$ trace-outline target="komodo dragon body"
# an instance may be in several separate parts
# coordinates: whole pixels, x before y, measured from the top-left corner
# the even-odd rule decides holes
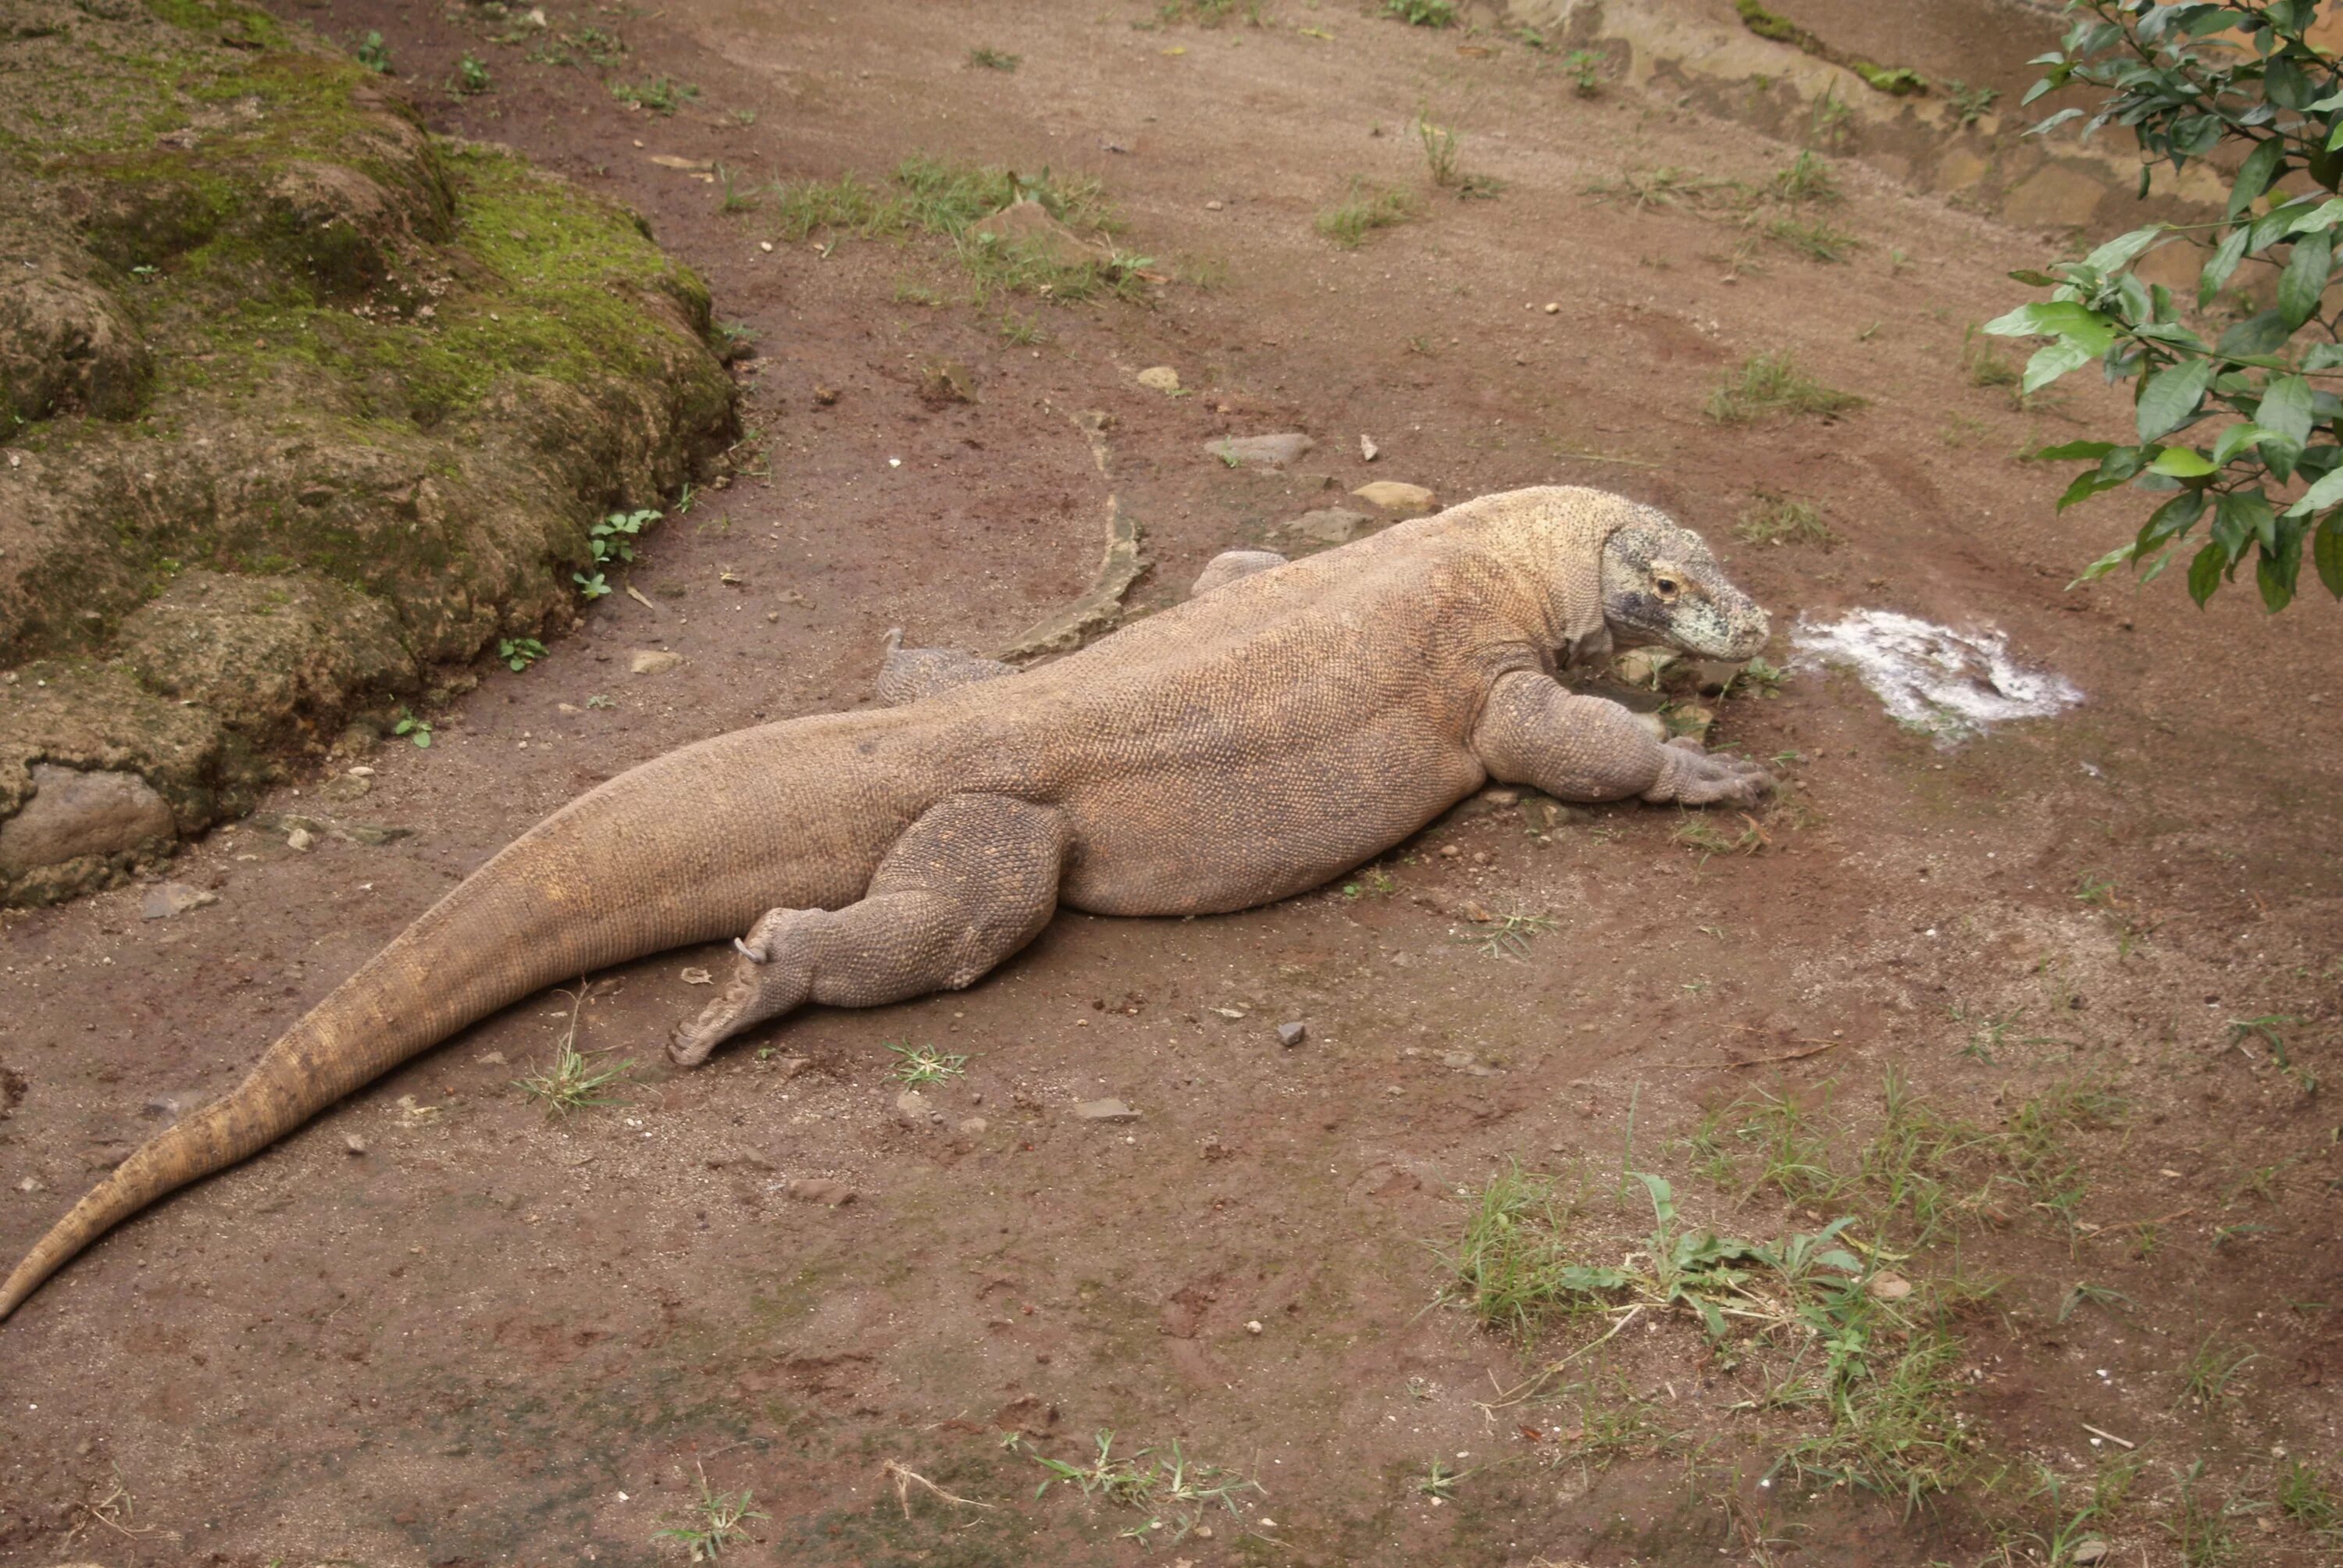
[[[1038,934],[1060,903],[1104,915],[1181,915],[1240,910],[1311,889],[1400,841],[1493,776],[1576,800],[1749,802],[1772,785],[1762,769],[1678,741],[1664,745],[1617,704],[1571,694],[1554,679],[1558,662],[1638,641],[1726,659],[1753,656],[1767,636],[1764,612],[1726,581],[1699,538],[1651,509],[1585,488],[1544,487],[1489,496],[1292,564],[1251,551],[1213,564],[1205,592],[1052,663],[1012,674],[970,657],[890,664],[907,707],[803,718],[718,736],[634,768],[570,803],[498,853],[292,1026],[236,1089],[143,1145],[51,1229],[0,1287],[0,1317],[98,1234],[166,1192],[252,1154],[342,1097],[472,1022],[553,982],[680,945],[733,937],[741,952],[728,987],[669,1041],[678,1064],[697,1064],[724,1038],[806,1001],[865,1007],[970,984]]]

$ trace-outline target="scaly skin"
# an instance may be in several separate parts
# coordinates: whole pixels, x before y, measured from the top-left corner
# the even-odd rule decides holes
[[[334,1101],[488,1014],[558,980],[684,944],[739,937],[742,952],[727,990],[670,1040],[673,1059],[691,1065],[732,1033],[809,1000],[864,1006],[970,983],[1038,933],[1058,904],[1113,915],[1183,915],[1247,908],[1312,888],[1399,842],[1493,776],[1571,799],[1741,803],[1771,788],[1763,769],[1679,742],[1664,747],[1615,704],[1571,695],[1552,679],[1557,662],[1626,641],[1659,642],[1717,658],[1747,658],[1764,646],[1766,618],[1725,580],[1698,538],[1650,509],[1595,491],[1552,487],[1489,496],[1299,562],[1247,561],[1207,592],[1053,663],[1009,676],[965,660],[960,685],[890,711],[811,717],[727,734],[655,759],[598,787],[531,829],[448,894],[271,1046],[238,1088],[143,1145],[45,1234],[0,1287],[0,1318],[103,1231],[173,1190],[253,1154]]]

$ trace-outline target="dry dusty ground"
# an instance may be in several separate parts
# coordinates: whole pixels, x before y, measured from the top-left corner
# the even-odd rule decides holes
[[[637,206],[758,338],[739,478],[662,524],[630,583],[526,674],[494,669],[423,749],[384,748],[366,815],[416,832],[384,847],[223,830],[180,862],[217,904],[146,923],[134,889],[8,920],[0,957],[0,1251],[13,1256],[179,1099],[223,1091],[279,1030],[494,848],[586,785],[697,736],[861,700],[889,625],[923,642],[992,647],[1089,580],[1105,495],[1072,414],[1108,410],[1120,485],[1156,561],[1134,605],[1169,603],[1210,555],[1373,477],[1421,481],[1450,498],[1537,481],[1598,483],[1664,505],[1707,531],[1782,625],[1866,606],[1996,626],[2087,700],[1952,750],[1898,728],[1851,678],[1799,668],[1776,697],[1725,700],[1718,739],[1785,762],[1786,801],[1704,846],[1676,813],[1624,804],[1539,835],[1503,806],[1440,824],[1354,883],[1239,916],[1178,923],[1068,918],[974,990],[870,1013],[810,1012],[676,1076],[658,1046],[719,951],[684,951],[593,978],[579,1043],[637,1063],[622,1105],[555,1121],[512,1086],[569,1028],[567,997],[520,1004],[98,1246],[0,1332],[0,1554],[14,1563],[679,1562],[699,1483],[754,1503],[728,1563],[1136,1563],[1148,1512],[1036,1484],[1102,1430],[1259,1480],[1162,1563],[2041,1563],[2094,1535],[2123,1563],[2329,1562],[2307,1474],[2337,1474],[2343,1274],[2333,1243],[2338,789],[2334,610],[2312,601],[2273,621],[2237,590],[2200,615],[2175,583],[2061,590],[2127,524],[2122,498],[2050,517],[2063,477],[2012,455],[2122,414],[2095,389],[2028,411],[1960,369],[1963,327],[2003,309],[2048,244],[1839,168],[1851,260],[1805,261],[1715,220],[1587,194],[1636,166],[1764,181],[1793,150],[1629,95],[1576,97],[1548,55],[1290,0],[1273,27],[1161,25],[1138,4],[671,5],[654,15],[550,0],[543,34],[470,12],[335,0],[302,15],[342,39],[377,28],[440,127],[506,142]],[[1763,1344],[1635,1299],[1508,1336],[1436,1300],[1480,1191],[1513,1166],[1554,1177],[1568,1247],[1604,1266],[1645,1246],[1644,1171],[1668,1178],[1689,1221],[1756,1242],[1858,1216],[1845,1233],[1919,1288],[1892,1312],[1837,1303],[1841,1378],[1795,1327]],[[966,300],[966,281],[936,241],[781,240],[771,193],[746,211],[653,156],[721,161],[748,196],[772,180],[885,173],[914,151],[1100,177],[1165,283],[1154,307]],[[1835,422],[1710,423],[1702,402],[1745,355],[1780,348],[1870,406]],[[1310,228],[1354,174],[1423,192],[1420,217],[1343,252]],[[1463,127],[1465,166],[1506,182],[1494,201],[1430,192],[1409,124],[1419,106]],[[1760,487],[1818,503],[1838,548],[1751,547],[1731,533]],[[1232,471],[1201,454],[1207,437],[1292,426],[1322,443],[1292,477]],[[930,1091],[944,1125],[899,1122],[890,1043],[967,1054],[966,1075]],[[1554,918],[1513,955],[1457,940],[1465,899]],[[1950,1475],[1909,1509],[1835,1475]],[[623,106],[605,83],[695,85],[674,116]],[[589,26],[622,40],[568,66],[526,57]],[[975,402],[922,402],[927,367],[963,366]],[[438,90],[468,48],[495,88],[459,101]],[[1171,399],[1133,380],[1161,363],[1201,392]],[[857,1194],[839,1208],[785,1195],[824,1178]],[[970,1503],[890,1487],[894,1462]],[[1121,1125],[1071,1114],[1101,1095],[1138,1110]],[[664,674],[628,674],[642,648],[682,655]]]

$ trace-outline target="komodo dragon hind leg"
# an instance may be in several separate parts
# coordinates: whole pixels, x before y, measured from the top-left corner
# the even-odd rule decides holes
[[[905,648],[901,644],[901,629],[896,627],[888,632],[884,660],[873,685],[873,696],[884,706],[904,706],[963,685],[1020,673],[1020,666],[947,648]]]
[[[1062,812],[1002,795],[950,796],[921,815],[893,845],[876,870],[863,900],[839,910],[772,909],[737,943],[740,955],[727,990],[669,1038],[669,1055],[679,1065],[698,1065],[723,1039],[809,1001],[838,1006],[875,1006],[970,984],[1037,936],[1055,910],[1061,869],[1071,842],[1071,829]]]

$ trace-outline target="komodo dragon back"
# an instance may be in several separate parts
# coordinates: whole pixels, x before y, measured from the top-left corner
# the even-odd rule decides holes
[[[890,651],[898,694],[936,696],[878,712],[820,715],[722,735],[639,766],[571,802],[488,860],[296,1022],[232,1091],[151,1139],[76,1204],[0,1284],[0,1319],[104,1231],[170,1191],[252,1155],[334,1102],[473,1022],[552,983],[679,946],[732,937],[742,951],[731,986],[669,1041],[670,1057],[689,1066],[728,1035],[807,1001],[868,1006],[971,982],[1036,934],[1061,900],[1101,913],[1162,914],[1246,906],[1305,888],[1401,840],[1496,770],[1561,769],[1584,799],[1745,802],[1772,786],[1761,769],[1677,742],[1664,749],[1614,704],[1566,694],[1551,680],[1556,659],[1607,649],[1614,635],[1722,658],[1749,658],[1766,635],[1765,616],[1725,579],[1697,537],[1648,508],[1591,490],[1549,487],[1490,496],[1302,561],[1228,561],[1205,592],[1042,668],[1010,675],[995,661]],[[1364,800],[1301,774],[1323,767]],[[1264,800],[1285,814],[1263,832]],[[1216,817],[1228,832],[1190,830]]]

